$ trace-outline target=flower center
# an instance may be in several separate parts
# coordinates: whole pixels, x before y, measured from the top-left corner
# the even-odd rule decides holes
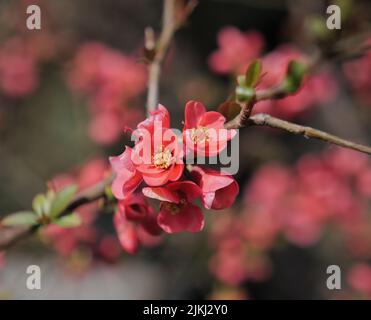
[[[167,169],[172,163],[172,156],[171,152],[168,149],[164,148],[166,149],[161,148],[160,150],[154,153],[153,158],[154,167],[162,169]]]
[[[198,128],[192,128],[191,131],[191,140],[195,143],[205,142],[209,141],[209,137],[208,128],[201,126],[196,127]]]
[[[175,215],[179,213],[180,209],[180,206],[179,208],[178,204],[168,202],[164,202],[163,205],[168,212],[170,212],[170,214]]]
[[[179,203],[179,204],[168,202],[163,202],[162,204],[165,208],[170,214],[175,215],[179,213],[181,209],[185,206],[187,202],[186,199],[181,199]]]

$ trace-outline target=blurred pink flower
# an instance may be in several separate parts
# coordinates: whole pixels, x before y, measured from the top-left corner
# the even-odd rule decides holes
[[[370,266],[366,264],[359,263],[352,266],[352,267],[349,271],[347,277],[348,284],[355,290],[367,295],[371,295],[371,268]]]
[[[353,89],[360,101],[369,105],[371,104],[371,94],[370,90],[371,86],[371,52],[369,49],[363,56],[357,59],[346,62],[343,67],[345,75],[349,80],[350,85]],[[371,39],[365,42],[369,44],[371,43]]]
[[[146,74],[144,66],[140,65],[132,58],[114,49],[108,47],[98,42],[89,42],[80,46],[77,51],[76,55],[71,63],[68,78],[71,87],[77,90],[85,93],[98,94],[107,91],[107,97],[117,95],[124,99],[132,98],[139,94],[145,88]],[[103,99],[100,105],[103,108],[111,106],[105,104]]]
[[[119,258],[121,254],[122,251],[119,243],[116,237],[115,237],[111,235],[106,235],[99,241],[98,248],[98,252],[101,257],[106,261],[112,263],[112,262],[116,262]]]
[[[218,34],[218,49],[209,56],[209,66],[214,72],[222,74],[235,73],[242,71],[240,69],[246,68],[252,59],[259,57],[264,46],[264,40],[260,33],[256,31],[242,32],[236,28],[231,26],[223,28]]]
[[[31,54],[29,54],[20,39],[10,39],[0,48],[0,90],[4,92],[7,95],[13,97],[23,97],[33,92],[36,88],[38,86],[39,80],[36,62]]]
[[[91,120],[89,124],[89,135],[92,140],[97,143],[103,145],[109,145],[119,140],[120,136],[124,131],[123,122],[119,114],[113,111],[101,111],[103,112],[94,113]]]
[[[144,66],[136,62],[134,58],[114,49],[108,47],[98,42],[88,42],[79,47],[75,56],[68,66],[67,80],[71,88],[75,91],[87,96],[89,109],[92,114],[92,120],[89,126],[89,135],[97,144],[108,145],[117,142],[125,127],[131,127],[142,117],[142,113],[136,109],[132,108],[133,100],[139,96],[145,88],[146,84],[146,70]]]

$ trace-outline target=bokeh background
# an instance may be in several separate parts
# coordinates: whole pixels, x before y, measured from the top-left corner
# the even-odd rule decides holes
[[[124,253],[117,240],[112,221],[112,207],[102,209],[101,202],[86,206],[79,211],[84,221],[83,226],[69,230],[46,230],[6,252],[0,253],[0,297],[6,299],[90,299],[148,299],[213,299],[310,299],[369,298],[371,294],[371,161],[368,156],[267,128],[248,128],[240,132],[240,169],[236,177],[242,190],[233,208],[219,212],[205,212],[207,227],[202,233],[173,235],[157,239],[142,239],[143,246],[135,256]],[[125,131],[145,117],[146,65],[143,56],[144,28],[151,25],[158,33],[161,23],[162,1],[152,0],[74,0],[0,0],[0,215],[29,208],[35,194],[44,191],[47,187],[77,183],[82,189],[101,180],[108,171],[108,156],[119,154],[130,140]],[[309,75],[299,93],[283,100],[258,104],[255,111],[265,111],[289,120],[316,127],[365,144],[371,144],[371,52],[367,50],[370,40],[370,3],[366,1],[336,0],[342,11],[342,30],[328,30],[325,26],[327,1],[239,0],[201,0],[187,22],[177,33],[164,64],[160,89],[160,102],[170,110],[173,127],[181,128],[185,103],[191,99],[202,101],[210,110],[218,107],[233,91],[236,77],[252,59],[262,57],[265,73],[260,86],[270,87],[283,77],[290,59],[306,59],[315,48],[323,52],[323,58],[313,74]],[[25,288],[26,267],[31,264],[41,265],[43,290],[30,291]],[[42,13],[42,29],[30,31],[26,29],[26,6],[38,3]],[[342,271],[342,290],[331,290],[326,287],[326,267],[338,264]],[[363,44],[366,50],[356,51]]]

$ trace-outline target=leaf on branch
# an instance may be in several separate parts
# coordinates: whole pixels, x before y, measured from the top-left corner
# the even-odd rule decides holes
[[[35,213],[40,217],[42,216],[44,212],[45,204],[47,201],[47,199],[45,195],[43,194],[39,194],[35,196],[32,203],[32,207]]]
[[[64,216],[58,219],[53,221],[53,224],[60,226],[60,227],[71,228],[80,226],[82,221],[81,220],[80,216],[76,213],[71,213],[71,214]]]
[[[38,218],[36,214],[34,212],[30,211],[21,211],[16,213],[15,213],[8,216],[1,220],[1,225],[6,226],[19,226],[34,225],[38,224]]]
[[[302,83],[305,73],[307,69],[306,65],[303,64],[294,60],[291,60],[289,64],[287,70],[286,77],[284,80],[283,84],[284,88],[287,93],[295,93],[300,87]]]
[[[248,87],[254,87],[258,82],[260,78],[262,69],[262,64],[261,60],[257,59],[259,60],[255,60],[251,63],[250,64],[246,72],[245,77],[245,85]]]
[[[56,194],[51,204],[50,212],[49,214],[51,218],[54,218],[59,216],[68,206],[74,197],[77,191],[77,187],[76,185],[73,185],[66,187]]]

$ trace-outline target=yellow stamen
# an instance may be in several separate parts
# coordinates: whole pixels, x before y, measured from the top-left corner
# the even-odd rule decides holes
[[[191,138],[194,143],[207,142],[209,141],[209,137],[208,128],[201,126],[196,127],[198,128],[192,128],[191,131]]]
[[[168,149],[164,148],[166,149],[161,149],[153,154],[153,162],[156,168],[167,169],[172,163],[172,155],[171,153]]]

